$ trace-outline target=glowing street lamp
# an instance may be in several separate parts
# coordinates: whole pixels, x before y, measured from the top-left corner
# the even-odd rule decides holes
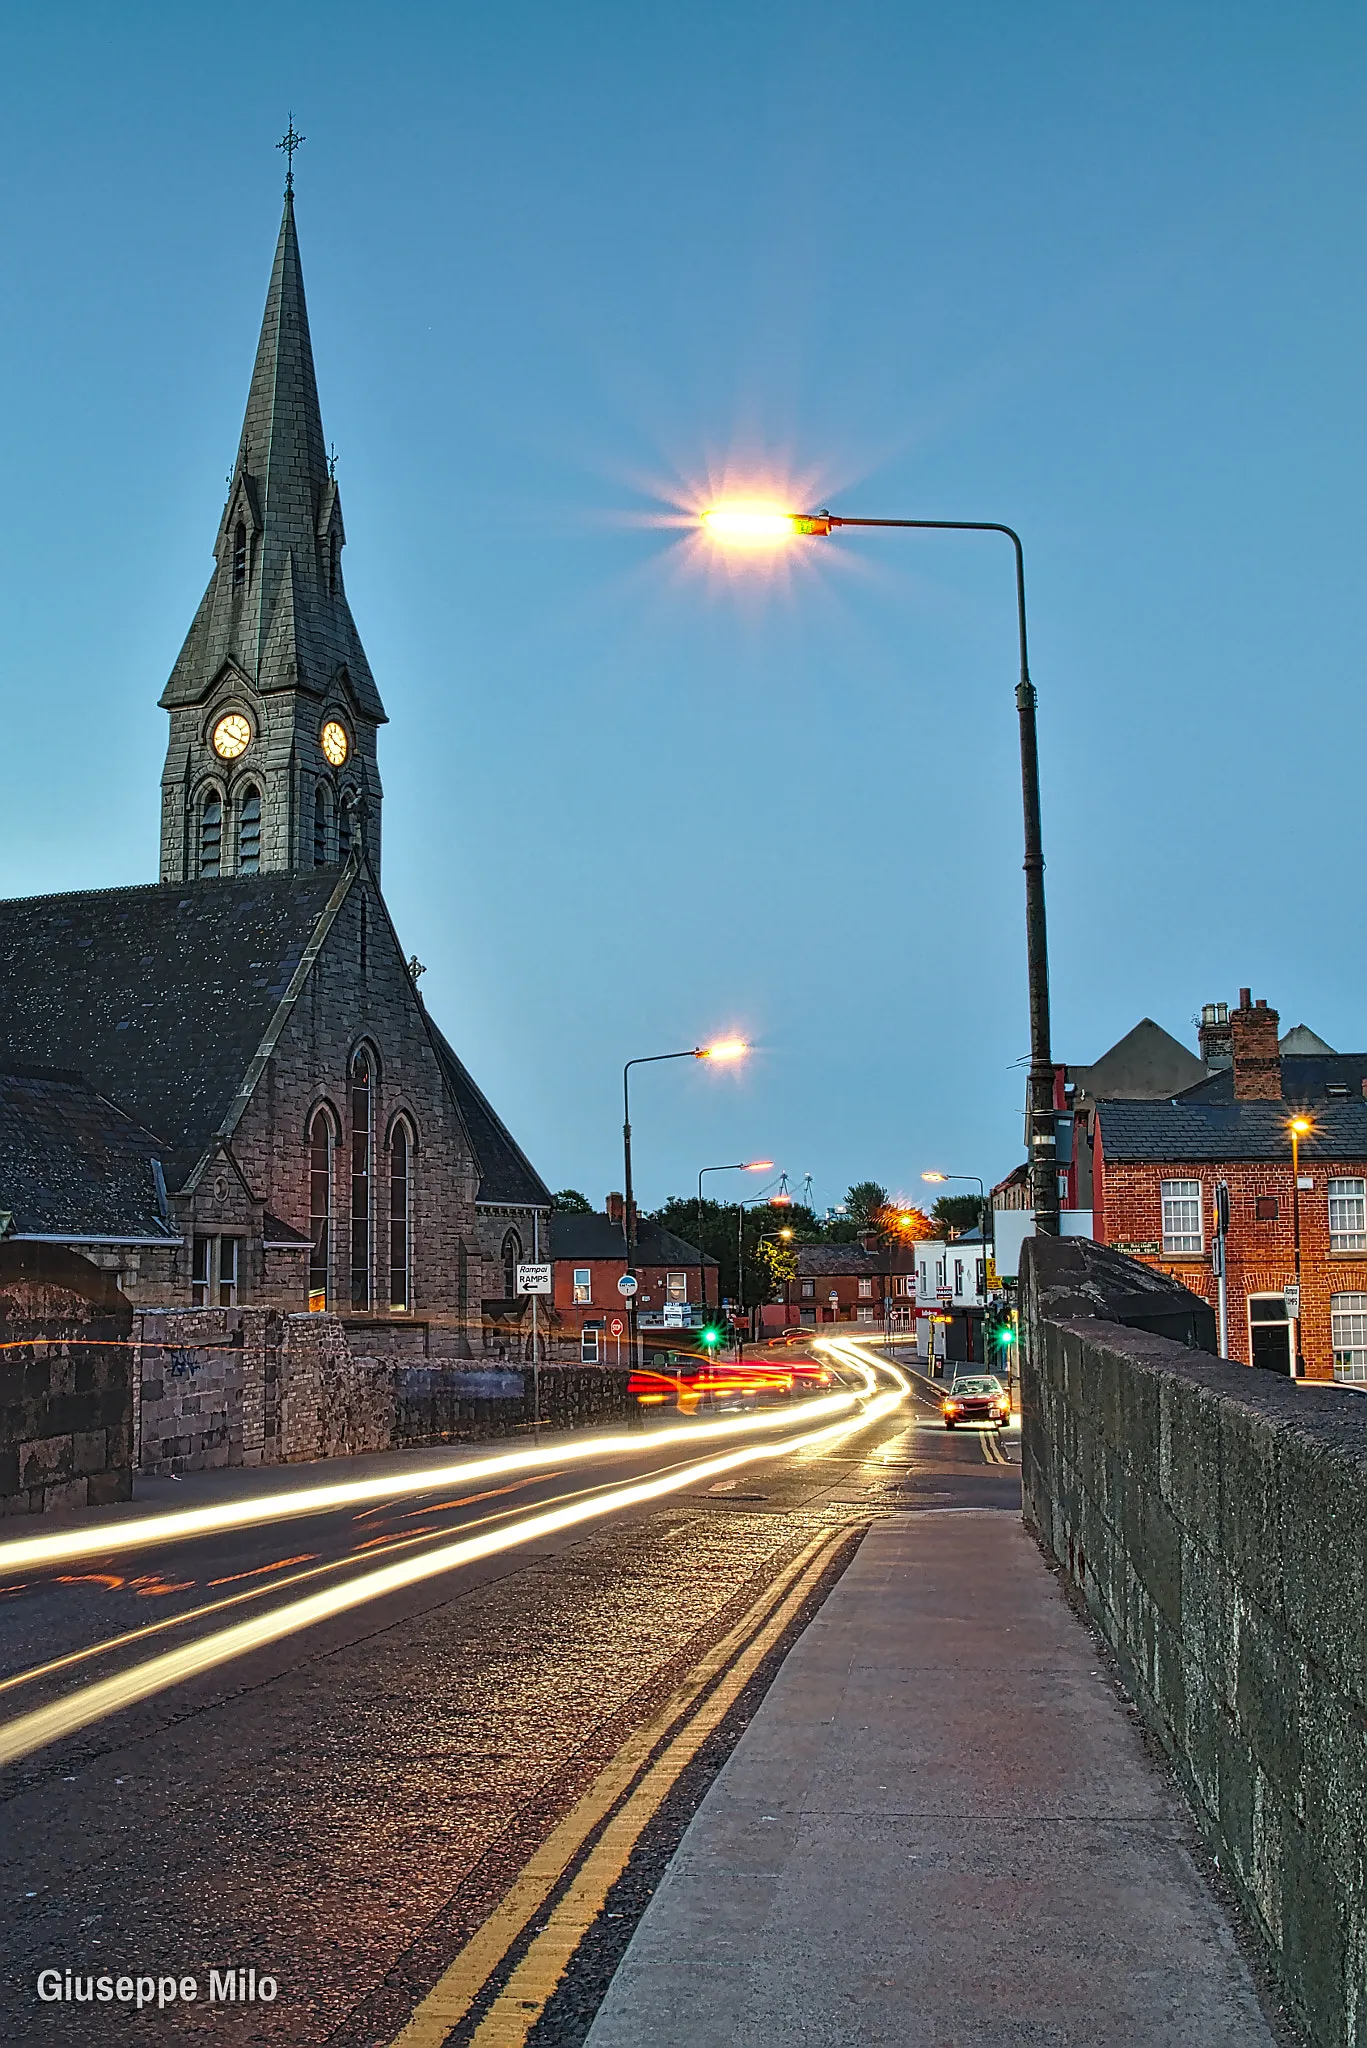
[[[1301,1138],[1313,1135],[1315,1127],[1310,1117],[1301,1115],[1290,1118],[1288,1125],[1292,1150],[1294,1271],[1296,1288],[1296,1314],[1291,1320],[1290,1370],[1293,1378],[1304,1377],[1304,1361],[1301,1355],[1300,1338],[1300,1304],[1301,1258],[1299,1147]]]
[[[1008,538],[1014,550],[1020,671],[1016,692],[1020,740],[1026,891],[1026,933],[1030,1024],[1029,1169],[1036,1230],[1044,1236],[1060,1234],[1050,1022],[1035,690],[1029,675],[1022,543],[1014,529],[998,522],[872,519],[841,516],[823,510],[813,514],[797,513],[769,502],[733,501],[709,509],[701,515],[703,528],[722,545],[749,550],[775,549],[803,537],[829,537],[839,529],[922,530],[994,533]]]
[[[946,1173],[936,1170],[927,1170],[920,1175],[923,1181],[938,1185],[954,1181],[970,1182],[978,1187],[980,1196],[980,1226],[986,1240],[987,1234],[987,1206],[984,1182],[979,1176]]]
[[[746,1040],[727,1039],[662,1055],[640,1056],[625,1062],[623,1073],[624,1126],[624,1234],[628,1271],[633,1271],[636,1237],[632,1181],[631,1130],[629,1099],[629,1071],[636,1064],[650,1064],[687,1058],[728,1062],[743,1058],[750,1049]]]

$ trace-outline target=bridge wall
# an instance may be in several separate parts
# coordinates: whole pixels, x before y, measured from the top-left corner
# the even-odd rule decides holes
[[[1340,1388],[1295,1383],[1202,1354],[1215,1346],[1187,1291],[1169,1282],[1166,1303],[1144,1282],[1159,1277],[1094,1244],[1032,1240],[1022,1270],[1023,1480],[1027,1521],[1074,1585],[1115,1654],[1138,1707],[1175,1766],[1208,1844],[1265,1942],[1274,1971],[1321,2048],[1367,2048],[1367,1397]]]

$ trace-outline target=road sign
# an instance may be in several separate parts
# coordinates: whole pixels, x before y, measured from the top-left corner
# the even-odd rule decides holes
[[[623,1319],[619,1316],[613,1316],[609,1323],[609,1334],[616,1338],[620,1338],[624,1330]]]
[[[663,1322],[666,1327],[680,1327],[686,1324],[688,1312],[686,1305],[679,1303],[665,1303],[663,1310]]]
[[[618,1280],[617,1287],[620,1294],[628,1298],[634,1296],[638,1290],[639,1283],[636,1274],[628,1272],[621,1275]]]
[[[954,1296],[952,1288],[945,1287],[937,1289],[937,1299],[941,1304],[950,1305],[953,1303]]]
[[[991,1291],[997,1290],[1000,1284],[995,1258],[989,1254],[985,1260],[985,1285]]]
[[[552,1266],[548,1263],[519,1263],[516,1268],[516,1282],[518,1295],[542,1295],[549,1296],[552,1292]]]
[[[1301,1290],[1298,1283],[1287,1284],[1284,1289],[1285,1305],[1287,1317],[1291,1320],[1298,1320],[1300,1316],[1300,1296]]]

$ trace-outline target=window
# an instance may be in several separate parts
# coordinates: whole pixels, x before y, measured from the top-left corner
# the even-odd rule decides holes
[[[599,1361],[599,1324],[585,1324],[581,1331],[581,1364],[597,1365]]]
[[[575,1305],[590,1305],[592,1300],[591,1282],[592,1278],[591,1268],[576,1268],[573,1272],[573,1289],[572,1300]]]
[[[954,1291],[956,1296],[962,1295],[964,1291],[964,1262],[962,1258],[956,1258],[954,1262]]]
[[[351,795],[349,791],[343,795],[340,803],[338,817],[338,861],[344,863],[350,855],[352,842],[352,816]]]
[[[1165,1253],[1182,1254],[1200,1253],[1203,1249],[1203,1222],[1201,1184],[1199,1180],[1166,1180],[1161,1183],[1162,1228],[1162,1245]]]
[[[1343,1293],[1331,1295],[1331,1331],[1335,1380],[1352,1383],[1367,1383],[1367,1293]]]
[[[808,1278],[802,1280],[800,1284],[801,1299],[813,1299],[815,1294],[815,1284],[813,1279]]]
[[[236,868],[239,873],[257,873],[260,867],[261,833],[261,795],[255,787],[249,787],[241,796],[238,820]]]
[[[333,1132],[331,1119],[320,1109],[313,1118],[309,1135],[310,1169],[310,1229],[311,1241],[308,1306],[311,1312],[324,1312],[329,1308],[332,1195],[332,1160]]]
[[[1361,1178],[1335,1178],[1328,1181],[1328,1195],[1330,1251],[1367,1251],[1367,1181]]]
[[[943,1257],[935,1261],[935,1282],[937,1289],[945,1286],[946,1276],[946,1261]]]
[[[1256,1221],[1277,1221],[1279,1214],[1279,1202],[1276,1196],[1260,1195],[1255,1197],[1254,1209]]]
[[[246,582],[247,544],[245,524],[239,520],[235,526],[233,557],[233,588],[239,588]]]
[[[401,1122],[394,1126],[390,1147],[389,1266],[389,1304],[392,1312],[406,1313],[410,1306],[410,1182],[411,1148],[407,1127]]]
[[[516,1231],[508,1230],[503,1241],[502,1254],[504,1277],[504,1299],[513,1300],[518,1298],[517,1267],[522,1261],[523,1253],[520,1239]]]
[[[192,1305],[196,1307],[216,1306],[229,1307],[237,1305],[240,1240],[234,1236],[194,1236],[192,1252],[191,1288]]]
[[[873,1323],[875,1313],[873,1307],[869,1306],[861,1306],[858,1310],[858,1322],[868,1324]]]
[[[858,1294],[861,1299],[871,1298],[873,1291],[873,1283],[871,1278],[861,1276],[858,1280]]]
[[[928,1295],[930,1290],[929,1275],[929,1265],[927,1261],[922,1261],[919,1268],[920,1284],[920,1292],[922,1296]]]
[[[204,799],[200,820],[198,869],[201,877],[216,877],[221,873],[223,816],[222,799],[216,791],[210,791]]]
[[[315,867],[327,866],[328,862],[329,819],[327,793],[323,786],[319,785],[315,791],[313,818],[313,859]]]
[[[980,1297],[984,1295],[985,1289],[985,1261],[979,1258],[976,1262],[975,1281],[975,1294]]]
[[[371,1227],[372,1081],[370,1062],[364,1049],[353,1058],[350,1081],[351,1161],[350,1304],[353,1312],[367,1312],[371,1305]]]
[[[665,1300],[670,1303],[686,1303],[688,1299],[687,1276],[686,1272],[669,1272],[666,1277]]]

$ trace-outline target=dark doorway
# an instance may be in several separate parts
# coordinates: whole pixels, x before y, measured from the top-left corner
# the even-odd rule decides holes
[[[1290,1376],[1290,1325],[1286,1318],[1284,1297],[1278,1295],[1251,1299],[1249,1305],[1252,1363],[1254,1367],[1276,1372],[1286,1378]]]

